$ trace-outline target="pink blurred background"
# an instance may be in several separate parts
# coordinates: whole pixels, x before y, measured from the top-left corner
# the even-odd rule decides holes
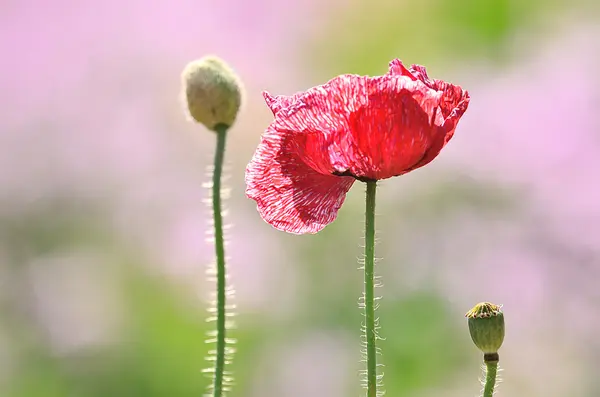
[[[465,22],[445,11],[451,2],[434,0],[419,5],[381,0],[364,5],[357,1],[189,1],[63,2],[6,1],[0,11],[0,108],[0,394],[10,396],[93,395],[101,387],[83,382],[86,377],[72,368],[85,355],[88,374],[99,377],[95,362],[112,350],[128,344],[132,323],[139,311],[128,304],[130,273],[141,279],[150,275],[184,306],[188,317],[201,324],[210,287],[203,279],[214,248],[204,241],[210,214],[205,204],[207,169],[212,160],[214,135],[186,121],[180,100],[180,72],[188,61],[214,52],[231,64],[245,83],[245,104],[228,142],[229,263],[239,312],[239,384],[233,396],[342,396],[357,393],[360,275],[355,258],[360,255],[363,189],[355,186],[335,223],[316,236],[286,236],[265,224],[244,194],[243,171],[271,117],[260,91],[287,94],[321,83],[336,74],[350,72],[384,74],[392,57],[427,65],[430,76],[455,82],[468,89],[473,99],[450,145],[430,166],[406,176],[385,181],[380,189],[378,219],[383,331],[390,349],[383,345],[389,395],[476,395],[480,356],[470,343],[462,314],[482,299],[504,304],[508,333],[501,353],[503,372],[499,395],[597,396],[595,361],[598,353],[600,254],[600,186],[593,180],[600,167],[600,125],[595,111],[600,105],[600,26],[595,2],[497,2],[508,8],[507,26],[488,37],[486,28],[498,22],[496,12],[472,2],[454,6],[458,16],[484,10]],[[181,358],[189,350],[182,345],[177,365],[200,378],[203,333],[198,332],[199,353]],[[414,372],[396,363],[395,353],[432,345],[427,338],[434,338],[439,350],[415,351]],[[175,341],[181,331],[148,299],[146,309]],[[434,297],[441,314],[430,323],[417,313],[430,313],[422,294]],[[170,390],[170,395],[200,395],[206,380],[185,389]],[[139,389],[116,386],[112,395],[137,395]],[[169,365],[170,357],[157,353],[155,359]],[[402,330],[410,324],[420,324],[413,334]],[[336,311],[348,309],[348,322]],[[162,337],[146,346],[161,346]],[[446,347],[457,354],[444,357]]]

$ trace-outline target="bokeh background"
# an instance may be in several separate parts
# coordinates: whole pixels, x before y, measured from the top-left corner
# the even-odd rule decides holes
[[[236,386],[230,396],[359,396],[359,341],[361,278],[356,258],[361,255],[364,187],[355,184],[337,220],[316,236],[291,236],[265,225],[244,193],[243,171],[271,117],[259,94],[266,89],[275,94],[290,94],[321,83],[339,73],[384,74],[391,58],[427,65],[430,76],[458,83],[470,91],[472,101],[451,143],[431,165],[410,174],[381,183],[378,196],[379,273],[383,278],[381,318],[387,396],[476,396],[482,358],[469,339],[464,313],[482,299],[504,304],[508,331],[501,354],[502,378],[500,396],[600,396],[598,374],[600,311],[600,186],[596,180],[600,167],[600,22],[598,2],[570,0],[282,1],[267,0],[93,1],[6,0],[0,6],[0,397],[201,396],[210,381],[201,374],[210,345],[205,344],[207,299],[213,286],[204,280],[214,249],[205,239],[211,213],[205,204],[207,169],[212,160],[214,137],[201,126],[187,122],[180,102],[180,72],[188,61],[215,52],[235,67],[246,86],[245,105],[228,143],[229,270],[236,288],[238,352],[235,361]]]

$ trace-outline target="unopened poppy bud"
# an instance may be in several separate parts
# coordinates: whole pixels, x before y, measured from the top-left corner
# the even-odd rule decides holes
[[[500,306],[487,302],[483,302],[478,304],[465,314],[468,319],[468,323],[471,337],[475,345],[483,352],[485,356],[490,356],[495,355],[497,358],[497,353],[501,346],[505,335],[505,329],[504,316]]]
[[[190,116],[196,121],[203,124],[209,129],[214,131],[219,123],[229,127],[234,123],[241,104],[241,84],[232,69],[221,59],[213,56],[208,56],[189,63],[182,73],[182,82],[185,93],[185,97]]]

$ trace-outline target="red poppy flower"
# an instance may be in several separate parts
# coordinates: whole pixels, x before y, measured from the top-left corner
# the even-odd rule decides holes
[[[401,175],[423,166],[432,161],[453,135],[458,121],[467,108],[470,96],[458,86],[428,77],[424,67],[415,65],[408,69],[397,59],[390,63],[389,72],[382,76],[373,77],[353,75],[340,75],[325,84],[291,96],[273,96],[264,92],[264,97],[274,116],[246,170],[247,196],[257,202],[258,211],[264,220],[279,230],[297,234],[318,232],[335,219],[348,191],[355,180],[379,180]]]

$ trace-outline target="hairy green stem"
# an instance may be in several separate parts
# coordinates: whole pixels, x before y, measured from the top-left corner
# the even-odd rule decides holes
[[[364,304],[366,347],[367,371],[367,397],[377,397],[377,356],[376,341],[377,339],[375,319],[374,274],[375,216],[376,181],[367,181],[366,196],[365,229],[365,247],[364,280]]]
[[[485,383],[482,397],[492,397],[494,393],[494,388],[495,388],[497,372],[498,364],[498,360],[490,361],[485,361],[486,370]]]
[[[223,225],[221,205],[221,180],[223,168],[223,164],[228,126],[223,124],[218,124],[215,129],[217,136],[216,153],[215,151],[212,190],[212,202],[214,222],[214,231],[216,258],[217,296],[216,302],[217,314],[217,327],[216,356],[214,372],[213,397],[221,397],[223,392],[223,383],[225,360],[226,338],[226,274],[224,244]]]

